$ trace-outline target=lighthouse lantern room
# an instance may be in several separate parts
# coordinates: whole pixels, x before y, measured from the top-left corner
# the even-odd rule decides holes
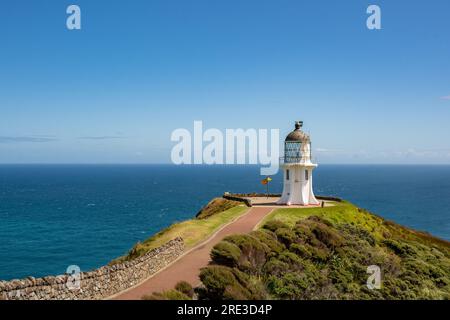
[[[283,185],[283,192],[278,204],[291,205],[319,205],[318,201],[314,196],[312,184],[312,170],[318,166],[312,162],[311,153],[311,143],[309,135],[302,131],[303,121],[296,121],[294,130],[288,134],[285,140],[284,151],[284,156],[280,160],[284,172]]]

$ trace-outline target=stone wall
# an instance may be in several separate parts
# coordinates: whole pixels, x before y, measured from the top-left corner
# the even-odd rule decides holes
[[[242,193],[238,194],[224,193],[223,198],[230,200],[244,202],[248,207],[252,207],[252,203],[251,198],[254,197],[281,197],[281,194],[277,194],[269,193],[268,195],[264,193],[250,193],[244,194]],[[318,200],[327,200],[331,201],[342,202],[342,199],[338,198],[339,197],[327,196],[319,196],[315,195]]]
[[[8,281],[0,281],[0,300],[4,299],[9,300],[54,300],[77,299],[103,299],[114,295],[139,283],[160,270],[181,256],[185,249],[183,239],[177,238],[172,240],[160,247],[152,250],[143,256],[130,261],[110,266],[104,266],[98,269],[88,272],[82,272],[77,276],[64,275],[39,278],[29,277],[25,279]],[[73,288],[76,287],[79,282],[79,288]]]
[[[228,200],[241,202],[244,203],[247,207],[251,207],[252,205],[251,200],[238,195],[230,194],[225,194],[224,193],[223,198]]]

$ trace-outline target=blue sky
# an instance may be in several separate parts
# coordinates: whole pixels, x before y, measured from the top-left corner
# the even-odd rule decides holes
[[[320,163],[450,163],[450,2],[446,0],[418,1],[330,1],[203,0],[101,1],[31,1],[2,1],[0,9],[0,163],[161,163],[170,161],[170,133],[177,128],[192,129],[194,120],[202,120],[206,128],[279,128],[283,135],[293,128],[293,120],[305,120],[305,130],[311,133],[314,153]],[[82,30],[69,32],[66,27],[66,7],[71,4],[80,5],[82,13]],[[382,12],[382,30],[371,31],[366,28],[366,8],[371,4],[380,5]]]

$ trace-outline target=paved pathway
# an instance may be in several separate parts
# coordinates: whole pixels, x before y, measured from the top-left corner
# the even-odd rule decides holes
[[[139,285],[115,296],[114,299],[121,300],[141,299],[143,295],[166,290],[173,289],[177,282],[184,280],[195,286],[200,283],[198,276],[201,268],[207,266],[210,260],[210,252],[213,246],[222,240],[226,236],[238,233],[247,233],[253,230],[256,225],[268,214],[274,209],[270,207],[251,207],[248,212],[219,231],[205,242],[191,250],[172,264]]]

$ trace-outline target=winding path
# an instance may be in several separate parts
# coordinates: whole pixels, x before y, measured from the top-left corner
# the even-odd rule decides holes
[[[143,295],[166,290],[173,289],[177,282],[184,280],[190,283],[194,286],[198,285],[200,281],[198,277],[201,268],[207,266],[210,260],[210,252],[214,245],[221,241],[226,236],[238,233],[247,233],[253,230],[262,219],[274,209],[271,207],[251,207],[247,213],[227,225],[221,229],[204,242],[189,251],[168,266],[140,284],[114,296],[112,299],[121,300],[133,300],[140,299]]]

